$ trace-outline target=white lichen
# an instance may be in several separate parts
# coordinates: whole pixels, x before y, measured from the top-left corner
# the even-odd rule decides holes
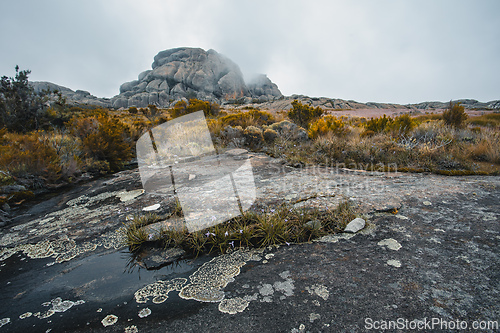
[[[248,307],[249,303],[248,301],[239,297],[234,298],[230,299],[225,299],[220,302],[218,308],[220,312],[231,314],[235,314],[239,312],[242,312]]]
[[[0,327],[1,327],[9,323],[10,323],[10,318],[2,318],[4,319],[0,319]]]
[[[104,327],[105,327],[113,325],[118,321],[118,317],[115,315],[109,314],[111,315],[106,316],[101,322]]]
[[[125,328],[125,333],[138,333],[138,328],[134,325],[132,325]]]
[[[327,300],[329,296],[329,292],[327,287],[323,285],[315,284],[310,287],[306,287],[306,290],[312,295],[316,295],[320,297],[324,300],[326,301]]]
[[[285,280],[286,281],[279,281],[275,282],[273,286],[275,290],[283,293],[285,297],[288,297],[294,295],[293,290],[295,289],[293,280],[290,277],[290,273],[289,271],[285,271],[281,273],[278,275]]]
[[[23,319],[28,318],[32,316],[32,313],[31,312],[27,312],[22,314],[19,316],[19,319]]]
[[[148,308],[143,308],[143,309],[139,311],[138,315],[140,318],[144,318],[149,316],[152,313],[150,309]]]
[[[194,273],[189,278],[191,283],[183,287],[178,296],[184,299],[192,299],[204,302],[221,302],[224,298],[223,288],[229,283],[233,281],[235,276],[239,275],[241,267],[245,265],[247,261],[256,260],[258,251],[237,250],[237,251],[219,256],[204,264]]]
[[[158,304],[162,303],[167,300],[169,292],[174,291],[180,291],[182,287],[188,280],[184,278],[177,278],[167,281],[163,281],[159,280],[142,288],[135,292],[134,296],[137,303],[146,303],[149,299],[151,296],[153,303]]]
[[[56,313],[60,313],[64,312],[68,310],[74,306],[80,305],[85,303],[85,301],[81,300],[75,302],[68,300],[63,301],[61,297],[57,297],[49,302],[46,302],[42,303],[42,306],[50,306],[52,307],[43,313],[39,312],[38,312],[33,315],[40,319],[44,319],[50,317]]]
[[[264,284],[258,288],[261,295],[264,296],[268,296],[273,295],[274,292],[273,287],[271,284]]]
[[[344,239],[349,239],[357,235],[356,233],[340,233],[338,234],[332,234],[324,236],[317,240],[317,241],[321,242],[332,243],[337,243],[339,240]]]
[[[400,266],[401,268],[401,262],[398,260],[388,260],[387,263],[388,265],[399,268]]]
[[[400,243],[394,239],[390,238],[389,238],[378,242],[377,245],[381,246],[385,246],[389,249],[397,251],[402,247]]]
[[[146,191],[143,189],[138,189],[136,190],[129,191],[125,191],[118,193],[116,196],[121,199],[119,200],[122,202],[130,201],[143,194]]]
[[[321,315],[319,314],[314,313],[310,313],[309,317],[309,321],[312,323],[316,320],[317,320],[321,318]]]

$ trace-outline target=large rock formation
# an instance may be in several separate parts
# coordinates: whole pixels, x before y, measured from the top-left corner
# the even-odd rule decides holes
[[[245,102],[250,102],[254,99],[261,101],[270,101],[283,96],[276,85],[263,75],[247,87],[239,67],[232,61],[213,50],[206,51],[199,48],[177,48],[159,52],[155,57],[151,69],[141,73],[136,80],[122,84],[120,88],[120,94],[112,99],[112,104],[115,108],[135,106],[142,107],[152,103],[162,107],[169,106],[173,101],[183,98],[195,97],[199,99],[220,102],[227,100],[241,99]]]
[[[405,105],[385,103],[361,103],[350,100],[335,99],[323,97],[318,98],[299,95],[294,95],[284,98],[277,86],[266,75],[260,75],[246,83],[239,68],[234,62],[213,50],[206,51],[199,48],[176,48],[159,52],[154,58],[151,70],[147,70],[139,74],[137,80],[123,83],[120,88],[120,94],[111,98],[98,98],[85,91],[79,90],[75,91],[49,82],[30,82],[36,91],[49,90],[58,90],[67,99],[68,103],[94,105],[102,107],[127,108],[131,106],[142,107],[152,104],[162,107],[169,107],[177,101],[183,98],[196,98],[222,104],[233,101],[243,104],[259,103],[261,107],[276,110],[285,110],[290,108],[292,100],[297,99],[310,105],[336,109],[407,109],[416,111],[425,110],[444,109],[448,107],[448,102],[427,102]],[[466,109],[500,109],[500,100],[485,102],[469,99],[454,101],[461,102]]]

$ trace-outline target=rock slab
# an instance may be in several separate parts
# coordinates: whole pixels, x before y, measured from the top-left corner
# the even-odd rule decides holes
[[[344,230],[344,232],[356,233],[357,232],[365,227],[365,220],[361,218],[356,218],[349,223],[348,224]]]

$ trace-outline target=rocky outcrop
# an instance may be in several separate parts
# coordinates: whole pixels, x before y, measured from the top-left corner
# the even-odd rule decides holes
[[[259,102],[266,102],[270,100],[270,98],[273,100],[282,97],[282,95],[277,85],[270,80],[267,76],[262,74],[254,78],[248,85],[249,90],[251,95],[257,97]]]
[[[249,102],[253,99],[264,101],[273,100],[282,96],[276,84],[272,83],[265,75],[259,76],[256,81],[247,86],[239,68],[234,62],[213,50],[206,51],[199,48],[177,48],[159,52],[155,57],[151,69],[140,73],[137,80],[122,84],[120,88],[120,94],[112,99],[113,107],[117,108],[134,106],[141,107],[153,104],[163,107],[169,106],[173,102],[180,99],[193,97],[204,100],[219,102],[243,98]]]
[[[66,87],[55,84],[50,82],[40,81],[29,82],[35,91],[35,92],[40,93],[44,91],[47,91],[51,93],[55,91],[59,92],[62,96],[66,98],[67,102],[71,104],[77,103],[79,104],[92,105],[100,107],[111,107],[112,103],[110,99],[106,98],[99,98],[90,94],[89,92],[81,90],[74,91]]]
[[[453,103],[459,103],[467,109],[500,109],[500,100],[496,100],[487,102],[480,102],[476,100],[470,99],[462,99],[458,100],[454,100]],[[410,104],[409,106],[413,107],[417,109],[425,109],[423,110],[432,109],[445,109],[449,107],[449,102],[440,102],[434,101],[436,102],[424,102],[416,104]]]
[[[221,104],[234,102],[245,105],[258,103],[260,107],[275,110],[288,110],[291,106],[291,101],[297,99],[314,107],[318,106],[329,109],[342,109],[346,110],[367,109],[407,109],[413,112],[423,110],[446,109],[449,102],[426,102],[405,105],[373,102],[362,103],[351,100],[321,97],[312,97],[301,95],[294,95],[284,98],[277,85],[270,80],[266,75],[259,75],[246,83],[238,66],[229,59],[213,50],[206,51],[200,48],[176,48],[159,52],[154,58],[151,69],[139,74],[137,80],[124,83],[120,86],[120,94],[111,98],[100,98],[93,96],[88,92],[79,90],[75,91],[49,82],[31,82],[37,92],[44,90],[58,90],[67,100],[71,104],[83,104],[116,108],[127,108],[131,106],[142,107],[152,104],[162,107],[169,107],[178,100],[185,98],[196,98]],[[467,109],[500,109],[500,100],[485,102],[469,99],[453,101],[459,102]]]

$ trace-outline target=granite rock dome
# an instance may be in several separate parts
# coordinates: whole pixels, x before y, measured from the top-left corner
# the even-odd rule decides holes
[[[199,48],[176,48],[159,52],[154,58],[151,70],[147,70],[139,74],[138,79],[121,85],[120,94],[111,99],[114,108],[134,106],[143,107],[153,103],[161,107],[168,106],[174,101],[183,98],[195,98],[217,102],[221,102],[225,100],[242,99],[246,102],[250,102],[254,99],[261,101],[271,101],[282,96],[277,86],[264,75],[260,76],[249,85],[245,83],[243,76],[238,66],[229,59],[213,50],[206,51]]]

